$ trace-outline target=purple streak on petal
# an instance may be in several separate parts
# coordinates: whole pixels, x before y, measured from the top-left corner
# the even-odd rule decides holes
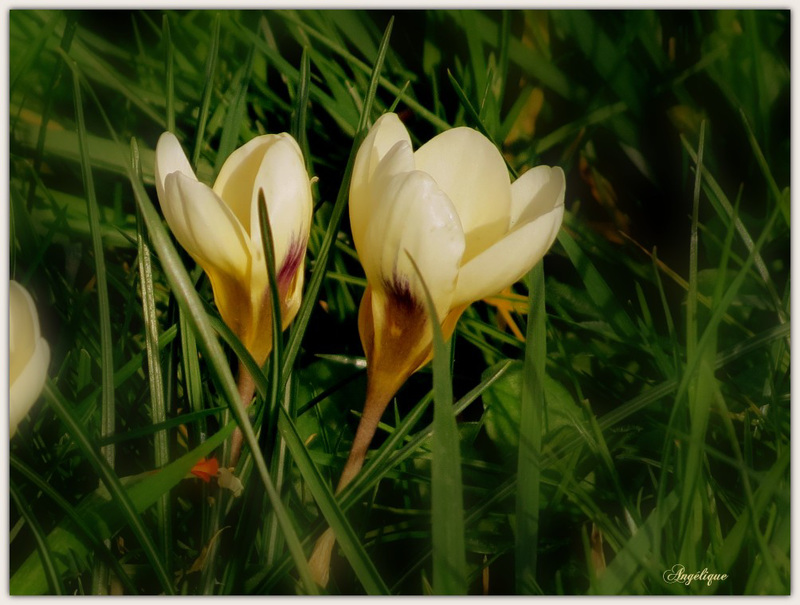
[[[277,277],[278,288],[279,292],[285,292],[291,283],[297,271],[301,266],[304,258],[306,247],[306,241],[293,239],[290,244],[289,248],[283,263],[278,271]]]
[[[421,301],[417,300],[411,290],[409,280],[394,273],[391,282],[384,282],[385,290],[389,292],[397,308],[410,315],[411,315],[424,309]]]

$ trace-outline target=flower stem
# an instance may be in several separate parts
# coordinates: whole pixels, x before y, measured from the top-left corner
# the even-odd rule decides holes
[[[255,389],[255,384],[254,379],[244,364],[240,362],[238,372],[237,385],[240,398],[245,409],[251,405]],[[231,438],[231,445],[230,456],[227,467],[235,467],[240,457],[243,444],[243,433],[237,425]]]
[[[405,380],[406,375],[399,381],[395,379],[389,382],[378,380],[373,380],[374,376],[369,376],[368,381],[365,405],[351,448],[347,461],[344,467],[336,491],[336,495],[340,493],[357,475],[363,466],[369,446],[374,436],[383,413],[394,395]],[[321,586],[326,586],[329,578],[331,556],[336,540],[332,529],[328,528],[318,539],[309,559],[309,565],[314,581]]]

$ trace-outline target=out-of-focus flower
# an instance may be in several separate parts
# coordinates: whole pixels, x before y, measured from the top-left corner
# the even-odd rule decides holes
[[[207,459],[203,457],[194,465],[190,472],[193,475],[208,483],[211,479],[211,477],[216,477],[219,470],[219,464],[216,458],[214,457]]]
[[[198,181],[176,137],[170,132],[161,135],[156,148],[155,177],[158,196],[165,218],[180,244],[203,268],[210,278],[216,304],[223,319],[239,338],[260,365],[265,361],[271,349],[272,313],[267,272],[258,216],[259,191],[263,191],[273,238],[282,323],[284,330],[294,318],[300,306],[304,273],[302,269],[311,224],[312,198],[309,179],[300,149],[294,139],[286,133],[256,137],[232,153],[222,167],[213,188]]]
[[[243,490],[243,485],[240,479],[234,475],[231,469],[224,468],[220,468],[217,477],[219,487],[221,488],[230,490],[235,498],[238,498],[241,494]]]
[[[15,281],[11,281],[9,291],[9,335],[10,357],[9,375],[10,391],[10,414],[9,435],[13,438],[19,423],[27,414],[40,395],[44,385],[50,358],[50,351],[47,342],[41,337],[37,312],[33,300],[27,291]]]
[[[350,189],[350,216],[354,243],[369,283],[359,309],[359,330],[367,361],[367,394],[363,414],[337,490],[341,490],[358,473],[385,407],[409,376],[432,358],[432,331],[419,274],[429,290],[446,340],[450,337],[461,314],[471,302],[497,294],[527,273],[544,255],[555,240],[564,214],[565,176],[560,167],[538,166],[528,171],[512,184],[501,154],[487,138],[471,128],[455,128],[438,135],[414,153],[408,132],[395,114],[386,114],[376,121],[357,153]],[[312,572],[322,584],[326,582],[333,539],[327,534],[320,539],[311,560]],[[411,258],[420,271],[414,270]]]

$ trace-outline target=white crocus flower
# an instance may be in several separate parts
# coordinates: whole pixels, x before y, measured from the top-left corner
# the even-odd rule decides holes
[[[461,314],[471,302],[495,295],[521,278],[545,255],[557,236],[564,214],[565,176],[560,167],[537,166],[512,183],[502,157],[494,145],[476,130],[462,127],[443,132],[414,152],[406,129],[395,114],[389,113],[378,119],[363,142],[356,157],[350,189],[350,217],[353,237],[368,283],[359,311],[359,329],[367,360],[367,393],[364,411],[338,487],[339,491],[358,473],[385,407],[406,379],[430,359],[432,352],[432,333],[426,309],[424,291],[410,258],[414,261],[431,294],[445,338],[450,337]],[[330,554],[334,541],[330,531],[320,538],[310,561],[317,580],[323,584],[327,581]]]
[[[158,196],[166,220],[178,241],[210,277],[216,305],[224,321],[237,335],[258,363],[262,364],[270,353],[272,342],[272,311],[268,278],[258,216],[259,191],[263,191],[273,236],[282,325],[286,328],[299,310],[304,276],[303,265],[311,223],[312,201],[310,182],[300,149],[294,139],[286,133],[256,137],[232,153],[225,162],[212,188],[198,181],[176,137],[168,131],[161,135],[156,148],[155,177]]]
[[[9,340],[10,358],[9,373],[10,395],[10,412],[9,435],[13,437],[21,420],[25,417],[38,398],[43,388],[50,359],[50,351],[47,342],[41,337],[37,312],[33,300],[27,291],[15,281],[11,281],[9,291]]]

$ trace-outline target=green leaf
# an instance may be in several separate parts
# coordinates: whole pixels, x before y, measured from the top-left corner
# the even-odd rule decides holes
[[[485,410],[483,420],[487,434],[504,457],[508,460],[518,452],[521,421],[521,407],[520,394],[522,393],[523,371],[522,361],[502,361],[483,372],[484,377],[490,376],[500,367],[508,365],[508,369],[501,378],[485,390],[482,397]],[[544,382],[545,412],[542,419],[542,429],[545,435],[553,434],[563,427],[574,427],[583,423],[582,412],[575,402],[572,396],[562,383],[545,374]]]

